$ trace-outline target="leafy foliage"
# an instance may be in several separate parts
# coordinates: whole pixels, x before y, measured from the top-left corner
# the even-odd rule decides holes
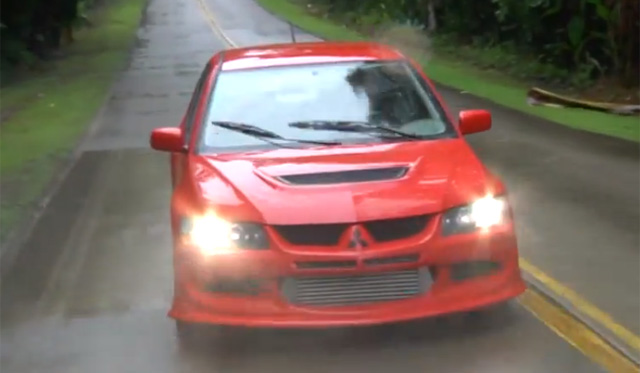
[[[373,0],[363,1],[341,0],[309,0],[315,5],[325,10],[328,14],[360,27],[375,28],[390,22],[396,22],[417,24],[429,30],[435,30],[436,35],[445,35],[448,41],[454,39],[459,43],[488,48],[502,48],[506,46],[532,58],[536,63],[549,64],[565,71],[571,71],[587,78],[594,78],[601,75],[617,75],[626,83],[638,83],[640,63],[640,2],[636,0]]]
[[[45,58],[58,48],[63,38],[72,39],[72,28],[76,21],[81,18],[83,9],[92,4],[95,0],[3,0],[0,4],[0,36],[2,40],[0,46],[3,68],[22,64],[31,65],[39,59]]]

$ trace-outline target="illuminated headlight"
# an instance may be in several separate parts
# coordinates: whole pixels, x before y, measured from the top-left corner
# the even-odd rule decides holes
[[[235,251],[239,249],[251,249],[256,250],[268,248],[268,241],[262,225],[254,223],[233,223],[223,219],[214,214],[207,214],[202,216],[192,217],[184,217],[181,221],[181,234],[192,244],[196,246],[206,255]]]
[[[444,213],[442,224],[442,235],[446,236],[456,234],[473,232],[477,230],[487,229],[503,223],[507,216],[508,209],[507,200],[503,197],[486,196],[468,205],[451,209]]]

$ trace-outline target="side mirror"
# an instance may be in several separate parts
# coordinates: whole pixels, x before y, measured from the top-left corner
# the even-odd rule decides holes
[[[462,134],[466,135],[486,131],[490,129],[492,125],[491,113],[485,110],[466,110],[459,113],[459,127]]]
[[[185,150],[182,133],[182,130],[178,127],[165,127],[161,128],[157,128],[152,131],[150,138],[150,147],[156,150],[168,152],[184,152]]]

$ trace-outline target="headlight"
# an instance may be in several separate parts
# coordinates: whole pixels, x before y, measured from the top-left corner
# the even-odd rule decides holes
[[[508,207],[506,199],[502,197],[487,196],[477,200],[471,204],[465,206],[454,208],[444,213],[442,223],[442,236],[464,233],[469,233],[479,229],[486,229],[503,223],[507,216]]]
[[[205,254],[210,255],[242,249],[268,249],[268,243],[267,237],[262,225],[254,223],[233,223],[225,220],[211,213],[200,216],[192,217],[184,217],[181,221],[181,233],[190,243],[196,246]]]

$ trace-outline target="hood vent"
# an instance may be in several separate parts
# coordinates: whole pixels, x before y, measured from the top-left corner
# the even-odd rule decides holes
[[[355,170],[331,172],[302,174],[288,175],[282,175],[277,178],[284,182],[293,185],[322,185],[348,183],[371,182],[398,179],[406,175],[408,171],[408,167],[388,167],[382,168]]]

